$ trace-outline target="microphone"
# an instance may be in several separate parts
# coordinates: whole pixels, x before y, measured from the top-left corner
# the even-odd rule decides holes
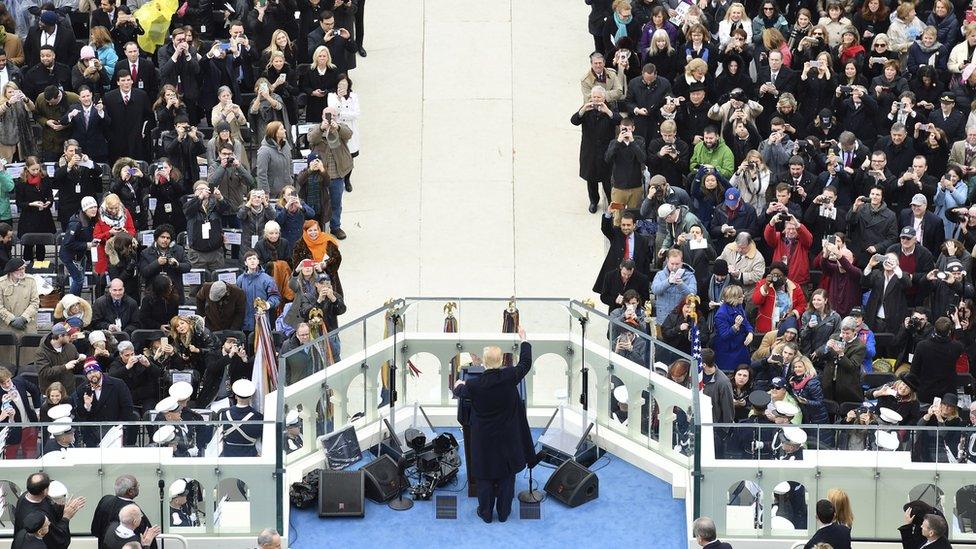
[[[165,482],[162,478],[158,482],[158,484],[160,499],[165,499]]]

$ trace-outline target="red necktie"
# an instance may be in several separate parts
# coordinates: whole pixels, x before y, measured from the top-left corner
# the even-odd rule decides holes
[[[138,73],[137,64],[133,62],[131,72],[131,78],[133,82],[137,81],[138,77]]]
[[[625,237],[624,259],[630,259],[631,255],[630,244],[630,236]]]

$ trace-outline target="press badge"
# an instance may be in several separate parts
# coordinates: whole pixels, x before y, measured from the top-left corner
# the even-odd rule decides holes
[[[98,258],[98,251],[97,246],[95,247],[90,248],[90,252],[91,258],[93,262],[97,262]]]
[[[167,213],[171,213],[172,211],[172,204],[170,203],[165,203],[164,206],[164,212]]]
[[[211,222],[207,221],[201,225],[201,237],[204,239],[210,239]]]
[[[138,80],[137,86],[139,89],[143,89],[144,87],[144,82],[140,80],[139,82]]]
[[[80,194],[81,192],[81,187],[80,183],[75,185],[75,192],[76,194]]]
[[[258,242],[258,235],[252,235],[250,241],[251,239],[251,247],[253,248],[255,247],[257,242]]]

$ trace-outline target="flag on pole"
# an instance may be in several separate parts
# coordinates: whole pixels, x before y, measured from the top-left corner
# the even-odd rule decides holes
[[[277,366],[275,358],[274,347],[267,312],[260,307],[256,307],[255,320],[255,353],[251,379],[255,386],[256,390],[250,405],[259,412],[263,413],[263,405],[266,394],[277,389]]]
[[[693,321],[690,330],[690,337],[692,358],[697,361],[698,367],[698,386],[699,390],[703,390],[704,386],[702,361],[700,335],[699,329],[697,321]]]

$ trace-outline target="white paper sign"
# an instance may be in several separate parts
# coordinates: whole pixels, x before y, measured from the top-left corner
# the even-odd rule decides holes
[[[151,246],[153,243],[153,232],[144,232],[142,235],[142,239],[141,244],[144,246]]]
[[[251,247],[253,248],[255,247],[257,242],[258,242],[258,235],[254,234],[256,235],[251,235],[250,242],[251,240]]]
[[[308,164],[306,160],[302,159],[293,159],[293,175],[298,175],[306,168]]]
[[[236,285],[236,274],[232,272],[225,272],[217,274],[217,279],[224,282],[228,284],[232,284]]]
[[[242,236],[240,231],[231,229],[223,231],[224,240],[226,244],[236,245],[240,245]]]
[[[199,168],[200,172],[200,178],[205,180],[208,176],[209,172],[209,166],[205,164],[201,164]]]
[[[182,274],[182,278],[183,284],[188,286],[197,285],[201,285],[201,273],[199,272],[190,271]]]
[[[47,310],[49,311],[38,311],[37,316],[37,323],[39,328],[50,328],[53,324],[53,311]]]
[[[91,258],[93,262],[97,262],[98,258],[98,250],[97,246],[95,247],[90,248],[90,252]]]
[[[708,244],[706,240],[704,238],[697,240],[689,240],[689,249],[691,250],[702,249],[706,249]]]
[[[13,163],[7,165],[6,170],[9,175],[14,179],[18,178],[22,173],[24,169],[24,163]]]

